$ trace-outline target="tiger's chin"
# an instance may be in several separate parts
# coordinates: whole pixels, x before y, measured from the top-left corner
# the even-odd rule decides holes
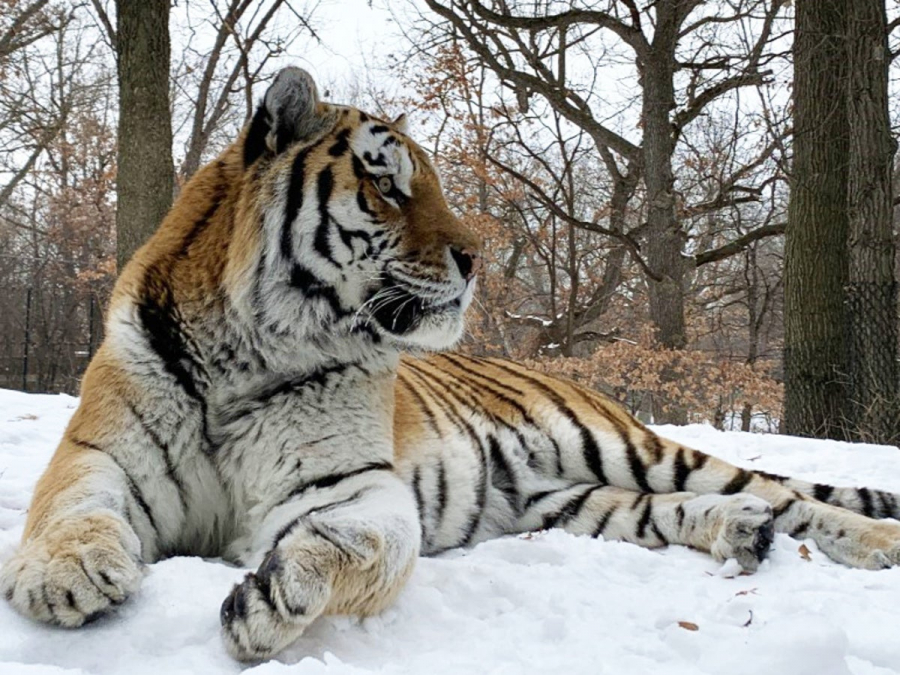
[[[459,296],[447,302],[433,303],[411,293],[379,308],[372,316],[379,331],[385,339],[404,351],[440,351],[449,349],[455,346],[463,336],[465,324],[465,312],[471,302],[474,292],[474,282],[470,282]]]

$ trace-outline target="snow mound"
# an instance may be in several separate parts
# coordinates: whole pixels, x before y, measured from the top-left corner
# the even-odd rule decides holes
[[[375,618],[330,617],[318,620],[303,637],[276,660],[246,669],[229,658],[218,637],[218,607],[230,588],[245,572],[215,561],[181,557],[151,565],[139,595],[113,615],[77,631],[50,628],[25,620],[0,601],[0,671],[3,675],[210,674],[439,675],[453,673],[492,674],[640,675],[645,673],[731,675],[886,675],[900,672],[900,641],[895,637],[900,605],[900,569],[872,572],[847,569],[827,561],[808,540],[810,562],[799,555],[800,542],[777,534],[770,560],[753,576],[736,576],[734,567],[679,546],[656,552],[554,531],[497,540],[422,561],[395,606]],[[900,492],[900,450],[892,448],[719,431],[697,426],[657,428],[660,433],[740,465],[836,484],[864,484]],[[78,401],[72,397],[32,395],[0,390],[0,561],[7,558],[20,537],[30,494]]]

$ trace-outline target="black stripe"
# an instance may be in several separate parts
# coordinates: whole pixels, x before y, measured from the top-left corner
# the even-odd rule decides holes
[[[318,254],[334,265],[339,267],[339,263],[335,259],[329,238],[330,226],[332,221],[329,211],[329,203],[334,187],[334,178],[332,169],[329,165],[320,171],[317,180],[317,192],[319,215],[319,223],[316,229],[314,240],[314,248]]]
[[[384,167],[387,165],[386,160],[380,152],[376,158],[370,151],[365,151],[363,154],[363,159],[371,166],[375,166]]]
[[[328,380],[332,375],[344,373],[350,367],[360,367],[356,364],[350,363],[340,363],[329,366],[323,366],[303,376],[277,383],[261,390],[251,399],[244,399],[227,406],[222,406],[222,410],[219,414],[220,425],[229,425],[266,407],[274,397],[298,393],[309,387],[314,386],[324,387]],[[314,442],[321,442],[324,438],[320,438]]]
[[[505,371],[520,379],[530,383],[545,394],[578,431],[581,437],[583,455],[586,463],[600,484],[607,484],[608,481],[604,472],[600,449],[592,433],[578,418],[574,412],[566,403],[562,396],[550,387],[536,378],[532,376],[519,372],[492,359],[488,362],[501,370]]]
[[[352,166],[354,175],[358,180],[369,179],[371,178],[371,176],[362,162],[359,157],[354,154],[352,157]]]
[[[862,513],[868,517],[873,517],[874,513],[874,508],[871,493],[868,488],[863,487],[858,489],[857,492],[862,503]]]
[[[675,512],[677,525],[678,528],[681,528],[683,524],[686,515],[684,507],[681,503],[676,506]]]
[[[425,417],[429,425],[432,429],[436,438],[441,438],[441,433],[437,423],[435,415],[428,406],[423,397],[407,380],[402,371],[398,372],[398,381],[408,390],[415,400],[419,409]]]
[[[339,157],[346,153],[349,148],[349,137],[351,133],[351,128],[345,128],[336,134],[335,141],[328,150],[329,155],[335,157]]]
[[[188,396],[199,404],[200,409],[203,435],[209,451],[212,445],[208,433],[207,404],[197,379],[206,376],[203,368],[189,347],[192,342],[170,283],[174,266],[187,257],[193,244],[206,229],[225,196],[225,182],[222,176],[206,210],[182,239],[180,248],[174,257],[157,262],[148,267],[144,276],[137,306],[139,319],[145,331],[149,345],[163,363],[165,369]],[[223,165],[221,161],[216,165],[220,173]]]
[[[340,318],[349,314],[343,307],[335,289],[315,276],[310,270],[298,263],[294,263],[291,272],[290,283],[291,287],[299,289],[308,299],[321,299],[325,300],[336,317]]]
[[[481,380],[484,380],[490,384],[514,396],[524,397],[525,393],[521,390],[508,385],[494,378],[488,376],[483,373],[462,364],[460,361],[466,358],[465,355],[444,353],[439,355],[439,357],[450,362],[457,368]],[[519,404],[508,396],[489,388],[489,390],[505,402],[513,404],[524,413],[524,408]]]
[[[350,251],[351,257],[355,252],[353,245],[354,239],[362,239],[366,244],[366,252],[370,249],[371,237],[367,231],[356,229],[348,229],[344,227],[337,221],[333,219],[332,221],[344,246]]]
[[[720,493],[723,495],[729,495],[741,492],[751,481],[754,477],[754,473],[741,469],[737,469],[736,475],[721,489]]]
[[[522,392],[462,365],[457,359],[466,358],[461,355],[438,354],[458,369],[474,377],[469,377],[448,370],[432,363],[432,366],[439,369],[442,375],[452,377],[460,387],[465,386],[472,394],[467,404],[478,410],[481,414],[490,418],[492,422],[506,429],[516,436],[522,450],[528,453],[529,466],[533,466],[531,454],[527,443],[520,429],[521,425],[514,426],[502,418],[490,411],[489,407],[481,402],[485,393],[495,397],[505,404],[516,410],[521,416],[524,423],[540,430],[553,446],[555,452],[557,472],[558,476],[563,474],[560,448],[557,442],[538,425],[522,404],[502,392],[494,389],[493,384],[522,397]],[[488,384],[478,380],[485,380]]]
[[[309,491],[315,489],[326,489],[334,486],[343,481],[368,472],[379,471],[389,471],[393,470],[393,465],[389,462],[380,461],[368,463],[356,469],[340,473],[330,474],[314,480],[305,482],[292,490],[285,498],[278,502],[276,506],[280,506]]]
[[[457,542],[457,546],[464,546],[470,541],[480,523],[483,514],[487,493],[487,454],[481,439],[471,425],[445,400],[446,405],[441,405],[442,409],[455,426],[470,437],[479,456],[477,464],[479,471],[479,481],[476,493],[476,502],[475,507],[464,530],[461,540]],[[433,375],[407,362],[408,369],[419,377],[420,381],[425,388],[431,390],[438,396],[429,379],[435,379]],[[446,382],[437,380],[437,384],[443,387],[447,396],[454,396]]]
[[[440,459],[438,466],[437,489],[435,512],[435,532],[439,531],[442,525],[448,499],[448,486],[446,478],[446,468],[443,459]]]
[[[776,519],[786,513],[798,500],[795,498],[790,498],[778,506],[773,509],[773,517]]]
[[[680,446],[676,452],[673,464],[673,491],[678,492],[685,491],[686,482],[689,477],[692,470],[687,464],[685,460],[685,449]]]
[[[803,522],[793,529],[793,531],[789,534],[793,538],[797,538],[802,535],[806,533],[809,527],[810,523],[808,522]]]
[[[821,484],[815,484],[813,492],[814,499],[827,503],[833,493],[835,488],[829,485]]]
[[[266,138],[271,127],[268,112],[264,105],[259,105],[256,110],[251,122],[244,142],[243,159],[244,167],[246,168],[253,164],[258,158],[269,152],[269,149],[266,143]]]
[[[488,435],[488,441],[490,452],[490,481],[494,488],[503,494],[504,498],[518,514],[518,489],[512,469],[504,454],[497,438],[493,435]]]
[[[267,389],[258,394],[254,399],[257,403],[265,405],[275,396],[287,393],[293,393],[315,385],[323,387],[331,376],[344,373],[349,368],[356,365],[352,363],[338,363],[333,365],[320,367],[313,371],[298,378],[294,378]]]
[[[127,401],[127,405],[131,413],[137,420],[145,434],[150,438],[151,442],[159,448],[164,462],[167,476],[175,485],[183,508],[186,508],[186,486],[177,473],[170,451],[168,444],[164,442],[156,432],[146,421],[137,409],[133,402]]]
[[[647,480],[647,470],[642,461],[635,446],[629,442],[626,446],[626,455],[632,475],[639,489],[643,492],[653,492]]]
[[[609,521],[618,508],[617,505],[611,505],[599,520],[592,534],[592,538],[596,538],[602,535]]]
[[[646,442],[646,449],[648,449],[653,459],[654,464],[661,462],[664,457],[664,449],[660,438],[648,429],[644,429]]]
[[[297,516],[282,527],[274,537],[271,549],[275,549],[283,539],[291,533],[303,519],[315,513],[333,510],[342,506],[358,501],[360,497],[368,491],[367,487],[355,492],[347,498],[319,506],[311,509]]]
[[[95,444],[80,439],[70,438],[71,442],[80,447],[100,452],[111,459],[122,472],[127,482],[130,494],[137,505],[143,512],[147,520],[156,534],[159,535],[159,531],[152,511],[149,505],[145,499],[139,487],[124,467],[112,453]]]
[[[425,539],[424,501],[424,500],[421,488],[421,476],[420,467],[417,466],[414,471],[412,484],[414,496],[416,503],[418,516],[423,540]]]
[[[547,490],[545,491],[541,491],[531,494],[527,499],[524,506],[526,510],[532,506],[539,501],[552,494],[559,492],[559,490]]]
[[[369,130],[372,135],[386,133],[390,131],[389,126],[378,124],[380,125],[375,125],[371,126]]]
[[[754,473],[767,479],[782,484],[786,482],[789,478],[775,474],[764,471],[755,471]]]
[[[697,471],[703,468],[709,459],[709,455],[696,451],[691,451],[694,456],[694,462],[692,467],[692,471]]]
[[[653,492],[646,480],[646,470],[639,455],[636,447],[631,439],[628,426],[608,410],[588,391],[573,383],[568,383],[573,391],[603,419],[611,425],[617,433],[625,448],[625,453],[634,478],[640,489],[646,492]],[[654,460],[658,462],[662,447],[658,440],[649,430],[645,430],[655,441],[655,447],[652,442],[650,450],[654,456]]]
[[[579,515],[581,509],[586,501],[593,492],[602,486],[592,486],[583,492],[575,496],[554,512],[546,514],[544,516],[541,529],[550,529],[559,526],[564,526]]]
[[[378,214],[372,210],[367,201],[362,186],[357,190],[356,200],[358,208],[369,217],[372,223],[379,223],[383,222],[378,218]]]
[[[637,525],[636,532],[638,538],[643,539],[645,536],[647,527],[650,523],[652,512],[652,500],[651,495],[645,495],[641,495],[641,499],[646,498],[646,503]]]
[[[894,494],[883,491],[878,491],[876,492],[881,504],[881,510],[880,517],[885,518],[894,517],[896,518],[897,501]]]
[[[280,249],[282,257],[291,265],[294,261],[293,238],[293,226],[303,202],[305,182],[305,162],[315,145],[304,149],[297,154],[293,160],[285,210],[285,216],[282,226],[280,241]]]

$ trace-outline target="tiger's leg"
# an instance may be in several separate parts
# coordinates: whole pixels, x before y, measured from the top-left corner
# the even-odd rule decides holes
[[[420,548],[420,527],[414,501],[408,488],[391,472],[372,472],[341,481],[339,492],[332,488],[315,490],[316,494],[276,507],[266,517],[255,538],[254,560],[262,559],[257,570],[247,575],[242,583],[235,586],[222,605],[220,617],[227,649],[239,660],[255,660],[273,655],[294,641],[317,616],[324,614],[353,614],[365,616],[379,612],[392,602],[411,573]]]
[[[685,545],[710,553],[720,562],[734,557],[745,571],[752,572],[766,556],[774,535],[772,508],[767,502],[751,495],[699,495],[688,492],[661,494],[637,492],[620,488],[587,483],[532,496],[518,524],[521,531],[561,527],[572,533],[625,541],[652,548],[673,544]]]
[[[107,454],[91,444],[65,438],[36,488],[22,545],[0,571],[0,591],[19,612],[33,619],[70,627],[80,626],[122,602],[137,590],[142,578],[141,561],[142,543],[134,529],[139,527],[151,546],[154,536],[149,514],[131,489],[130,480],[119,465]],[[126,513],[131,513],[134,519],[131,523]]]
[[[532,373],[514,365],[489,363],[503,372],[540,389],[557,410],[548,431],[559,439],[553,446],[561,454],[543,459],[543,464],[557,468],[553,472],[567,480],[596,482],[644,492],[667,493],[687,491],[699,494],[721,495],[748,494],[764,500],[773,508],[775,531],[811,538],[824,553],[834,560],[850,566],[877,569],[900,564],[900,522],[874,520],[864,514],[900,516],[900,510],[892,507],[900,502],[900,496],[866,489],[834,489],[743,469],[656,435],[610,400],[577,384]],[[859,507],[863,514],[817,500],[816,495],[852,508]]]

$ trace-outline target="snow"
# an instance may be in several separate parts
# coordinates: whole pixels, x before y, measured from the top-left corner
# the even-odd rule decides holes
[[[646,673],[732,675],[884,675],[900,672],[900,641],[896,637],[900,603],[900,569],[872,572],[847,569],[827,561],[808,540],[810,562],[799,555],[800,542],[778,534],[769,559],[754,576],[737,576],[733,563],[719,565],[703,554],[677,546],[659,552],[552,531],[502,539],[422,561],[395,606],[375,618],[328,617],[320,620],[277,660],[247,668],[230,660],[218,637],[218,609],[223,597],[245,571],[206,559],[178,558],[151,565],[140,593],[114,615],[75,632],[25,621],[0,600],[0,674],[11,675],[246,673],[250,675],[324,674],[329,675],[469,673],[503,675],[524,673],[638,675]],[[845,484],[867,484],[900,492],[900,456],[897,449],[715,430],[707,426],[659,427],[659,432],[743,466]],[[0,390],[0,561],[7,558],[20,535],[30,494],[78,400],[65,396],[30,395]]]

